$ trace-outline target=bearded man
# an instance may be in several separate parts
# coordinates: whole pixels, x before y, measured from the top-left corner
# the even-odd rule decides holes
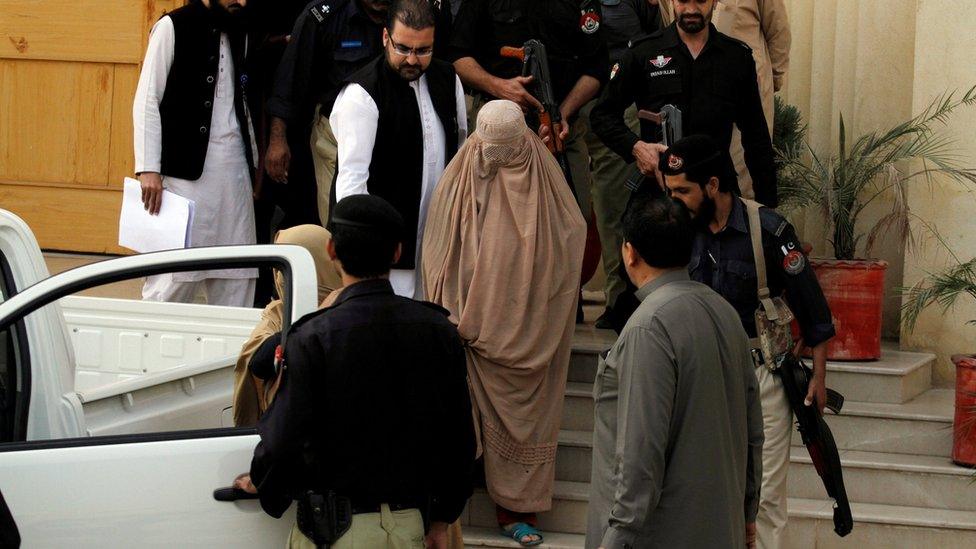
[[[241,19],[247,0],[193,0],[164,16],[153,26],[133,105],[135,171],[140,181],[144,206],[150,214],[158,214],[163,198],[163,188],[196,203],[189,238],[194,246],[255,244],[255,229],[252,187],[256,150],[251,119],[245,104],[248,77],[244,68],[249,46]],[[142,291],[144,300],[192,303],[199,288],[205,290],[208,304],[231,306],[251,306],[254,298],[256,269],[223,269],[148,276]]]
[[[771,209],[777,205],[777,198],[773,150],[757,82],[755,63],[750,49],[746,44],[719,32],[711,23],[716,0],[677,0],[673,3],[675,22],[648,37],[636,40],[613,70],[613,76],[591,114],[592,129],[603,142],[627,162],[634,162],[648,179],[643,189],[653,194],[663,194],[663,180],[658,165],[660,154],[667,148],[662,142],[661,127],[641,119],[639,135],[629,128],[624,118],[625,111],[636,102],[637,109],[657,112],[670,103],[681,110],[683,135],[700,134],[708,135],[721,147],[728,162],[723,163],[723,174],[735,193],[739,191],[733,164],[728,154],[734,126],[740,129],[746,165],[751,176],[756,200]],[[614,328],[619,331],[638,303],[633,294],[636,289],[630,284],[616,300],[609,315]]]
[[[776,211],[740,199],[733,194],[728,176],[728,160],[723,153],[728,150],[704,135],[690,135],[676,142],[667,151],[661,161],[668,193],[687,207],[697,228],[689,269],[690,279],[706,284],[725,298],[736,310],[750,341],[754,358],[760,357],[755,311],[760,307],[759,288],[766,287],[771,298],[783,297],[793,311],[804,343],[812,349],[814,375],[808,389],[806,406],[816,405],[822,413],[826,402],[826,344],[835,334],[831,313],[818,281],[805,255],[792,225]],[[759,549],[776,549],[785,546],[785,530],[788,518],[787,495],[792,416],[781,378],[766,367],[765,360],[756,360],[755,370],[759,385],[765,439],[762,450],[762,479],[756,526]],[[751,237],[758,232],[762,258]]]
[[[329,119],[338,144],[337,174],[331,197],[332,204],[350,195],[369,194],[380,196],[392,204],[404,219],[407,234],[402,235],[402,253],[391,271],[390,280],[397,295],[423,300],[418,267],[428,204],[446,165],[457,151],[467,133],[466,111],[462,86],[451,64],[433,58],[435,27],[435,14],[427,0],[400,0],[388,11],[388,22],[383,33],[384,53],[351,76],[337,98]]]
[[[716,0],[677,0],[673,3],[675,22],[648,37],[636,40],[621,61],[591,116],[594,132],[610,147],[628,162],[635,161],[645,175],[655,180],[660,154],[667,148],[662,145],[660,127],[643,120],[639,137],[624,122],[624,111],[635,101],[639,109],[657,112],[666,104],[673,104],[682,111],[684,135],[705,134],[715,140],[723,150],[729,147],[734,125],[741,130],[746,165],[752,177],[756,200],[769,207],[777,206],[776,185],[771,140],[758,87],[755,64],[750,46],[719,32],[711,22]],[[734,173],[730,161],[727,170]]]

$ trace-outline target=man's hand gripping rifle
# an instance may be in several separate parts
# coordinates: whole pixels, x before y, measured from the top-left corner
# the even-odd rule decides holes
[[[500,52],[503,57],[518,59],[522,62],[522,76],[529,76],[533,77],[531,93],[543,106],[543,111],[538,114],[540,128],[548,128],[549,139],[546,146],[555,157],[575,198],[576,193],[568,160],[565,151],[565,145],[559,135],[558,127],[563,121],[552,87],[546,48],[540,40],[530,39],[525,42],[521,48],[507,46],[502,48]]]
[[[662,107],[660,112],[656,113],[645,110],[639,110],[637,114],[639,119],[651,122],[660,126],[662,135],[662,143],[665,147],[669,147],[683,137],[682,124],[682,111],[673,105],[669,104]],[[640,192],[649,176],[642,173],[635,163],[632,171],[626,181],[625,186],[632,192]],[[655,175],[658,185],[664,190],[659,170]]]

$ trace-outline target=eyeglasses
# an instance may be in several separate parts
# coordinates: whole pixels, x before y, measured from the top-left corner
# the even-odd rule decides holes
[[[389,41],[392,46],[395,53],[401,56],[407,57],[412,54],[419,58],[430,57],[433,53],[433,47],[408,48],[395,42],[390,36]]]

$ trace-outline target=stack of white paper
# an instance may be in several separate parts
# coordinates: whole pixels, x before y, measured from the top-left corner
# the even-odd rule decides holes
[[[151,215],[145,210],[141,196],[141,186],[139,181],[126,177],[124,183],[123,200],[119,224],[119,245],[141,253],[182,248],[191,246],[191,231],[194,208],[194,202],[164,189],[160,211],[157,215]]]

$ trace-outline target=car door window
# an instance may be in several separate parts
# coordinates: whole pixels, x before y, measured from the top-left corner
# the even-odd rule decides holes
[[[5,442],[17,440],[19,435],[17,426],[19,417],[25,407],[19,401],[20,392],[19,379],[21,352],[19,333],[23,332],[23,323],[17,323],[0,331],[0,442]],[[5,302],[14,291],[13,280],[5,258],[0,251],[0,303]]]
[[[69,287],[77,290],[68,296],[65,290],[36,301],[36,306],[23,317],[29,326],[45,326],[43,333],[61,330],[46,342],[31,341],[31,355],[39,355],[36,345],[47,345],[44,351],[60,358],[44,372],[65,382],[64,369],[71,368],[74,377],[62,396],[48,386],[32,385],[31,399],[47,399],[51,404],[44,408],[49,415],[68,404],[76,410],[67,416],[84,419],[77,427],[70,421],[51,420],[47,430],[33,418],[27,438],[11,436],[10,429],[0,431],[0,451],[30,447],[30,441],[74,440],[66,443],[84,445],[136,441],[139,436],[154,435],[145,440],[184,438],[233,434],[234,430],[232,407],[235,384],[235,368],[242,345],[248,339],[261,315],[262,309],[214,306],[204,303],[166,303],[142,301],[140,290],[145,272],[134,271],[127,277],[107,276],[101,285],[83,279]],[[4,389],[16,382],[17,344],[15,330],[0,331],[0,372]],[[286,301],[290,303],[292,283],[288,265],[279,259],[276,264],[284,267]],[[0,406],[0,418],[8,425],[16,424],[12,415]],[[284,325],[290,325],[291,308],[279,307]],[[203,263],[198,270],[213,270],[215,262]],[[267,265],[272,259],[252,260],[251,265]],[[1,406],[9,401],[9,391],[0,396]],[[314,290],[303,301],[316,302]],[[15,447],[5,447],[4,443],[13,441]],[[191,273],[195,271],[181,268],[178,272]]]

